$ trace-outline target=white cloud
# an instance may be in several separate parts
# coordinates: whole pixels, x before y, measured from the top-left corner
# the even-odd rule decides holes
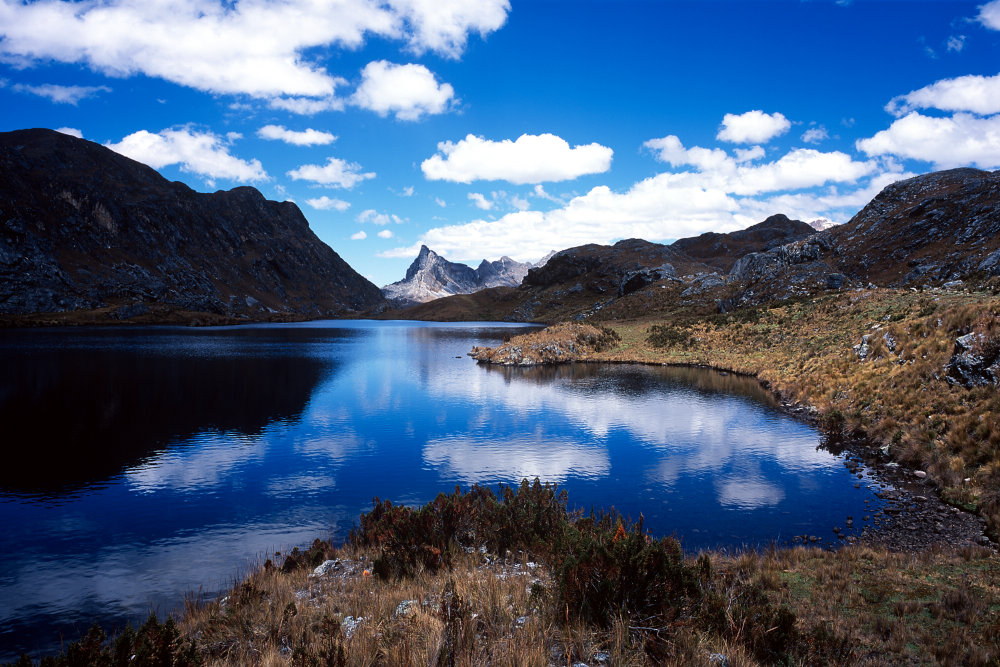
[[[525,198],[514,195],[510,198],[511,205],[516,209],[522,211],[527,211],[530,207],[530,202]]]
[[[456,59],[464,50],[469,32],[477,32],[483,37],[501,27],[505,22],[510,5],[508,0],[392,0],[390,3],[395,11],[405,18],[409,28],[409,47],[418,54],[431,50]]]
[[[802,141],[808,143],[817,144],[829,138],[829,134],[827,130],[822,124],[818,126],[809,128],[801,136]]]
[[[268,104],[271,108],[283,110],[302,115],[313,115],[327,111],[342,111],[345,107],[344,100],[335,96],[317,98],[299,97],[281,97],[269,99]],[[342,79],[337,79],[336,82],[346,82]]]
[[[740,163],[747,162],[751,162],[760,159],[766,155],[765,149],[760,146],[753,146],[747,149],[735,148],[734,153],[736,161]]]
[[[759,164],[746,164],[721,149],[708,149],[700,147],[686,148],[674,134],[647,141],[644,146],[657,152],[657,158],[675,167],[692,166],[698,170],[694,173],[688,172],[672,175],[676,181],[688,180],[700,187],[710,187],[738,195],[754,195],[766,192],[813,187],[829,182],[852,182],[874,171],[877,166],[870,162],[856,162],[843,152],[822,152],[812,149],[795,149],[774,162]]]
[[[531,195],[537,198],[543,199],[561,204],[565,203],[564,199],[551,194],[545,190],[541,184],[536,184]]]
[[[959,113],[947,118],[925,116],[915,111],[894,121],[891,126],[870,138],[858,140],[856,144],[858,149],[870,155],[891,155],[930,162],[938,169],[972,165],[985,169],[1000,168],[1000,115],[983,118],[965,113]]]
[[[302,131],[295,131],[287,129],[280,125],[265,125],[258,130],[257,135],[262,138],[270,140],[279,140],[292,145],[303,146],[326,145],[334,142],[338,138],[331,133],[310,128]]]
[[[143,130],[128,135],[116,144],[105,144],[112,150],[157,169],[173,164],[178,164],[181,170],[210,178],[220,178],[243,182],[267,181],[268,177],[258,159],[245,161],[230,154],[226,140],[210,132],[198,132],[188,128],[165,129],[156,134]]]
[[[771,139],[787,132],[791,125],[785,116],[780,113],[767,114],[759,110],[752,110],[739,115],[726,114],[716,138],[720,140],[735,143],[766,143]]]
[[[316,210],[335,210],[343,212],[350,208],[351,204],[346,201],[334,198],[330,198],[324,195],[318,198],[307,199],[306,203]]]
[[[470,192],[467,196],[476,206],[478,208],[482,210],[490,210],[494,207],[494,202],[486,198],[483,194],[475,192]]]
[[[989,29],[996,30],[1000,30],[1000,0],[993,0],[980,7],[980,12],[978,19],[982,25]]]
[[[582,175],[606,172],[610,168],[613,150],[595,143],[573,147],[560,137],[551,134],[533,135],[523,134],[516,140],[491,141],[470,134],[458,143],[442,142],[438,144],[438,153],[423,161],[421,168],[427,179],[467,183],[477,180],[505,180],[515,184],[523,184],[574,179]]]
[[[447,202],[439,197],[435,197],[434,200],[436,204],[440,207],[444,208],[447,207]]]
[[[367,233],[363,230],[355,233],[351,235],[350,240],[363,240],[367,238]]]
[[[106,86],[84,86],[49,84],[34,85],[22,84],[16,84],[11,88],[16,91],[31,94],[45,98],[55,103],[69,104],[75,106],[83,99],[96,95],[102,92],[111,92],[112,89]]]
[[[67,135],[73,136],[77,138],[83,138],[82,131],[76,128],[66,127],[61,127],[56,129],[56,131]]]
[[[378,238],[387,239],[394,237],[392,231],[387,229],[383,229],[377,233]]]
[[[394,214],[380,213],[373,209],[368,209],[358,214],[357,221],[363,223],[371,223],[376,225],[383,226],[393,222],[399,224],[403,222],[401,218]]]
[[[946,43],[946,47],[949,52],[961,52],[964,48],[966,39],[966,35],[954,35],[949,37]]]
[[[894,98],[886,105],[886,110],[896,116],[901,116],[917,109],[939,109],[945,111],[966,111],[984,115],[1000,113],[1000,74],[992,76],[971,75],[941,80],[925,87]]]
[[[522,261],[535,260],[553,248],[565,248],[588,243],[612,243],[623,238],[637,237],[655,241],[668,241],[712,231],[726,232],[744,228],[782,210],[773,206],[794,204],[813,219],[819,217],[842,220],[857,191],[891,177],[886,174],[901,171],[896,164],[875,160],[860,162],[843,153],[798,149],[769,162],[742,162],[722,149],[685,148],[676,136],[668,136],[645,143],[660,157],[675,167],[692,169],[662,173],[640,181],[621,193],[602,185],[550,211],[515,211],[493,221],[479,219],[463,224],[433,228],[422,235],[415,247],[423,243],[458,261],[506,255]],[[415,248],[394,248],[380,254],[387,257],[412,257]],[[813,193],[811,200],[803,191],[825,186],[829,188],[822,198]],[[844,190],[834,190],[834,184],[844,184]],[[797,194],[800,199],[780,199]]]
[[[306,164],[286,173],[295,180],[305,180],[331,187],[349,189],[365,180],[374,178],[376,174],[372,172],[361,172],[361,165],[336,158],[330,157],[325,165]]]
[[[362,71],[362,81],[351,99],[353,104],[385,116],[391,113],[399,120],[417,120],[425,114],[432,115],[445,112],[454,98],[454,90],[449,83],[438,84],[434,74],[422,65],[410,64],[398,65],[382,60],[369,63]]]
[[[407,186],[402,189],[401,195],[405,197],[413,197],[415,190],[413,186]]]
[[[118,77],[142,74],[211,93],[244,94],[259,98],[315,98],[327,101],[334,95],[339,79],[305,54],[311,50],[330,47],[359,48],[368,36],[402,40],[415,52],[433,51],[453,58],[460,55],[472,31],[484,36],[504,25],[509,7],[507,0],[337,0],[137,0],[97,1],[38,0],[32,3],[6,0],[0,3],[0,58],[23,65],[50,61],[82,64],[93,70]]]

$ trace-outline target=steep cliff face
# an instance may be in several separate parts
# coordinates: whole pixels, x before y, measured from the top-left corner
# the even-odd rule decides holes
[[[313,234],[300,210],[293,203],[268,201],[254,188],[242,187],[210,194],[197,193],[179,182],[169,182],[152,169],[97,144],[48,130],[39,129],[0,133],[0,313],[17,314],[111,308],[110,315],[125,318],[141,314],[154,305],[180,311],[200,312],[259,320],[280,312],[305,316],[336,316],[379,308],[384,303],[378,288],[362,277]]]
[[[483,289],[495,287],[511,287],[519,285],[532,265],[517,262],[506,256],[491,263],[484,259],[476,270],[465,264],[448,261],[424,245],[420,250],[417,257],[408,269],[405,278],[382,288],[383,295],[396,307],[404,307],[427,302],[452,295],[473,293]]]

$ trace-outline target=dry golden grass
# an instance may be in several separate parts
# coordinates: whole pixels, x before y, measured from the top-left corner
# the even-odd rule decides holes
[[[335,553],[343,565],[327,575],[315,578],[308,569],[283,573],[280,568],[262,567],[234,587],[223,601],[189,607],[179,626],[184,637],[195,641],[206,665],[572,665],[578,662],[626,666],[709,664],[710,655],[725,656],[727,665],[758,665],[735,625],[727,637],[685,626],[661,642],[639,619],[617,618],[606,629],[566,620],[565,611],[552,604],[550,573],[522,557],[503,560],[478,552],[468,553],[437,573],[422,571],[412,578],[384,581],[367,575],[373,554],[346,547]],[[721,591],[734,610],[747,590],[760,590],[774,604],[786,605],[797,617],[795,627],[801,638],[793,664],[922,665],[989,665],[1000,659],[1000,559],[986,548],[902,554],[866,547],[847,547],[835,552],[806,548],[710,556],[713,571],[707,587]],[[361,619],[349,632],[350,618]]]

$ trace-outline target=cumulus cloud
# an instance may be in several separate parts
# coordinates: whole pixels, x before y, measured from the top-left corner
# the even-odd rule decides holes
[[[324,195],[318,198],[307,199],[306,203],[313,208],[319,210],[336,210],[342,212],[347,210],[352,205],[348,202],[343,200],[328,197]]]
[[[901,116],[917,109],[937,109],[945,111],[965,111],[983,115],[1000,113],[1000,74],[992,76],[969,75],[950,79],[945,79],[906,94],[894,98],[886,105],[886,110],[896,116]]]
[[[971,165],[986,169],[1000,168],[1000,115],[984,118],[966,113],[958,113],[946,118],[925,116],[915,111],[894,121],[888,129],[879,132],[870,138],[858,140],[856,144],[858,149],[870,155],[890,155],[929,162],[939,169]]]
[[[394,237],[392,231],[387,229],[382,229],[377,234],[378,238],[387,239]]]
[[[890,160],[857,161],[842,152],[823,153],[812,149],[797,149],[769,162],[742,161],[723,150],[698,147],[686,148],[675,135],[646,142],[662,160],[681,170],[661,173],[638,182],[622,193],[601,185],[550,211],[515,211],[493,221],[479,220],[431,229],[413,247],[395,248],[380,254],[387,257],[411,257],[422,242],[457,261],[506,255],[522,261],[535,260],[553,248],[565,248],[588,243],[611,243],[622,238],[639,237],[654,241],[668,241],[712,231],[732,231],[747,227],[778,211],[807,220],[822,217],[840,221],[855,211],[856,191],[902,177],[900,168]],[[826,187],[822,197],[800,191]],[[797,194],[799,199],[782,199]]]
[[[82,131],[76,128],[66,127],[61,127],[56,129],[56,131],[67,135],[73,136],[77,138],[83,138]]]
[[[279,140],[292,145],[303,146],[326,145],[334,142],[338,138],[331,133],[313,129],[308,129],[301,131],[290,130],[280,125],[265,125],[258,130],[257,135],[262,138],[270,140]]]
[[[125,137],[116,144],[108,143],[107,147],[121,154],[157,169],[177,163],[182,171],[197,174],[212,179],[219,178],[242,182],[254,182],[267,180],[268,176],[257,158],[247,161],[233,156],[229,151],[229,143],[239,137],[238,133],[223,138],[213,133],[195,131],[190,128],[172,128],[155,134],[142,129]]]
[[[828,130],[822,125],[809,128],[801,136],[802,141],[808,143],[817,144],[829,138]]]
[[[467,196],[476,206],[478,208],[482,210],[490,210],[494,207],[494,202],[486,198],[483,194],[475,192],[470,192]]]
[[[306,54],[322,47],[358,48],[370,36],[401,40],[415,53],[433,51],[451,58],[460,56],[471,32],[485,36],[503,26],[510,7],[508,0],[338,0],[119,0],[115,2],[54,0],[0,1],[0,58],[24,65],[50,61],[82,64],[96,71],[118,77],[142,74],[211,93],[244,94],[259,98],[311,98],[328,100],[334,96],[339,79]]]
[[[785,116],[780,113],[767,114],[760,110],[752,110],[739,115],[731,114],[726,114],[716,138],[720,140],[732,143],[751,143],[755,144],[766,143],[771,139],[787,132],[791,125]]]
[[[949,37],[946,43],[946,47],[949,52],[961,52],[964,48],[966,39],[966,35],[954,35]]]
[[[381,213],[373,209],[368,209],[358,214],[357,221],[363,223],[371,223],[376,225],[383,226],[393,222],[399,224],[403,222],[401,218],[395,214]]]
[[[349,189],[361,182],[376,177],[375,172],[361,172],[361,165],[330,156],[325,165],[306,164],[286,173],[295,180],[304,180],[329,187]]]
[[[16,84],[11,88],[16,91],[31,94],[45,98],[55,103],[68,104],[75,106],[83,99],[94,96],[102,92],[111,92],[112,89],[106,86],[86,86],[47,84],[36,85]]]
[[[765,192],[813,187],[830,182],[852,182],[873,172],[877,166],[872,162],[857,162],[843,152],[821,152],[814,149],[795,149],[774,162],[757,164],[747,163],[745,153],[742,161],[731,156],[725,150],[697,147],[685,148],[677,136],[669,135],[662,138],[649,140],[643,145],[657,152],[657,158],[675,167],[692,166],[698,171],[672,175],[677,182],[684,180],[738,195],[755,195]]]
[[[1000,0],[993,0],[980,7],[980,13],[978,17],[979,22],[987,28],[994,30],[1000,30]]]
[[[442,142],[438,144],[438,153],[422,162],[421,169],[427,179],[467,183],[477,180],[505,180],[515,184],[532,184],[541,182],[570,180],[586,174],[604,173],[610,168],[613,152],[610,148],[594,143],[572,147],[563,139],[551,134],[533,135],[523,134],[516,140],[492,141],[471,134],[457,142]]]
[[[355,233],[351,235],[350,240],[363,240],[367,238],[367,233],[363,230]]]
[[[483,37],[500,28],[505,22],[510,5],[508,0],[392,0],[389,4],[408,23],[409,47],[418,54],[431,50],[453,58],[460,56],[466,45],[469,32],[476,32]]]
[[[391,113],[399,120],[415,121],[426,114],[433,115],[445,112],[454,98],[454,90],[449,83],[439,84],[432,72],[422,65],[411,64],[399,65],[382,60],[369,63],[362,71],[362,81],[351,99],[353,104],[385,116]]]

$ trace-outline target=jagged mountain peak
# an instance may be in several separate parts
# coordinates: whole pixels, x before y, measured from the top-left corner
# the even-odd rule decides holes
[[[405,279],[382,287],[382,294],[399,308],[456,294],[466,294],[492,287],[519,285],[532,265],[518,262],[507,256],[491,261],[484,258],[475,270],[464,263],[452,262],[445,259],[425,245],[421,245],[417,256],[407,270]]]

